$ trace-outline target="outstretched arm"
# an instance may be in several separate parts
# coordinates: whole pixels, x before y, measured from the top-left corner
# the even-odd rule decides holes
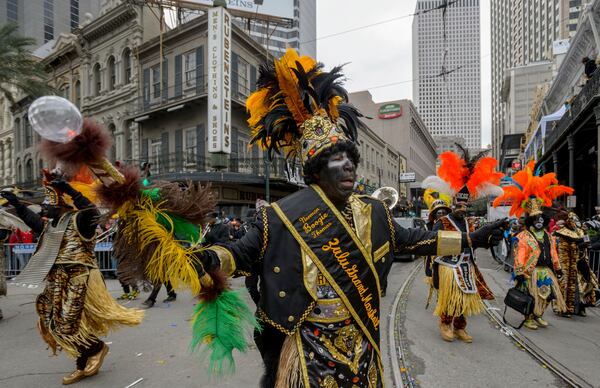
[[[27,226],[31,228],[33,232],[39,234],[43,231],[45,224],[41,216],[31,210],[25,205],[20,202],[18,198],[14,193],[7,191],[1,191],[0,195],[8,201],[16,210],[17,215]]]
[[[441,230],[440,223],[435,223],[433,232],[419,229],[406,229],[398,224],[392,219],[392,223],[394,230],[395,246],[398,251],[420,255],[430,255],[443,256],[460,254],[465,248],[488,248],[499,243],[502,237],[502,228],[505,222],[504,220],[483,226],[476,231],[468,234],[454,231],[447,231]]]
[[[252,269],[255,263],[262,260],[268,238],[268,221],[266,217],[266,210],[263,210],[257,219],[243,237],[235,242],[213,245],[204,250],[201,259],[204,268],[209,271],[215,268],[219,268],[229,276],[244,276],[252,273]]]

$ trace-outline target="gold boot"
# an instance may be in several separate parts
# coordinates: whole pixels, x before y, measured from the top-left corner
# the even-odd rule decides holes
[[[98,373],[99,370],[102,365],[104,359],[109,350],[109,347],[103,343],[103,347],[98,353],[94,355],[89,357],[84,371],[86,377],[92,376]]]
[[[539,327],[545,328],[549,326],[548,322],[543,319],[542,319],[541,315],[540,317],[537,316],[534,318],[536,323]]]
[[[83,370],[76,369],[75,371],[63,377],[62,382],[63,385],[68,385],[73,384],[87,377],[84,372]]]
[[[534,320],[530,316],[524,323],[524,327],[525,327],[532,330],[537,330],[538,328],[538,326]]]
[[[451,326],[440,322],[439,326],[442,339],[448,342],[452,342],[454,339],[454,335]]]
[[[455,337],[464,342],[468,343],[472,343],[473,339],[466,331],[465,329],[454,329],[454,331],[453,332]]]

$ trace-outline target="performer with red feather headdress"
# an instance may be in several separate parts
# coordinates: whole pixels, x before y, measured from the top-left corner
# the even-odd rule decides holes
[[[432,266],[433,286],[438,289],[437,305],[434,314],[440,317],[439,327],[442,338],[450,342],[456,338],[467,343],[472,342],[472,338],[465,330],[467,324],[466,316],[478,314],[483,311],[482,299],[493,299],[493,295],[484,280],[475,262],[475,255],[473,247],[466,247],[460,254],[451,256],[438,256]],[[433,230],[457,231],[469,233],[475,231],[475,226],[469,222],[466,216],[467,207],[472,200],[491,195],[498,195],[503,192],[498,185],[503,174],[496,171],[497,160],[491,157],[485,157],[485,151],[471,158],[468,151],[457,144],[463,153],[462,157],[453,152],[445,152],[440,155],[441,162],[436,175],[426,178],[423,183],[423,187],[451,195],[453,200],[451,213],[438,219],[434,225]]]
[[[561,278],[563,273],[558,255],[555,238],[548,231],[549,218],[542,211],[542,207],[551,207],[553,200],[563,195],[571,195],[574,190],[567,186],[558,185],[555,173],[550,173],[540,176],[535,172],[535,162],[531,160],[525,168],[512,176],[512,185],[504,187],[504,194],[496,199],[493,204],[495,207],[505,203],[511,203],[510,215],[519,216],[526,214],[525,223],[526,229],[517,235],[518,240],[515,257],[514,272],[516,276],[517,286],[527,290],[533,297],[535,301],[534,313],[525,320],[524,327],[534,330],[540,327],[547,327],[548,323],[542,317],[549,303],[554,300],[554,308],[559,312],[564,312],[566,308],[564,299],[557,278]]]

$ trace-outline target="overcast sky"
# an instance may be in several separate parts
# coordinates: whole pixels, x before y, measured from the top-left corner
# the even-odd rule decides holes
[[[414,13],[417,0],[317,0],[317,58],[328,67],[348,62],[345,71],[348,80],[346,86],[350,92],[369,89],[376,102],[407,98],[412,100],[412,43],[411,38],[413,17],[407,17],[331,37],[326,36]],[[491,81],[489,0],[481,0],[481,23],[482,129],[482,146],[490,144],[491,132]],[[381,87],[393,83],[398,85]]]

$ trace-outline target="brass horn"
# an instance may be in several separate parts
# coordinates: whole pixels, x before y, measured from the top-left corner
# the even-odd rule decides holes
[[[398,202],[399,198],[399,193],[395,188],[391,187],[382,187],[373,192],[372,197],[381,201],[385,203],[390,210],[394,208]]]

